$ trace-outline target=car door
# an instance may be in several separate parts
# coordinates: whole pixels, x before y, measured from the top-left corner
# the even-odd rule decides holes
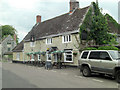
[[[99,66],[100,66],[101,73],[102,72],[107,73],[113,73],[113,69],[115,65],[114,61],[112,61],[112,59],[108,53],[107,51],[102,51],[101,53],[100,51],[100,56],[101,62]]]
[[[100,51],[91,51],[89,57],[89,62],[91,66],[92,71],[100,71],[99,64],[100,66],[100,60],[101,62],[100,57]]]

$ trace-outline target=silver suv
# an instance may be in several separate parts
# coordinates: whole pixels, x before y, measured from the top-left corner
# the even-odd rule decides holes
[[[111,75],[111,76],[116,78],[117,82],[120,83],[120,53],[119,51],[111,50],[86,50],[88,51],[83,51],[81,54],[79,61],[80,70],[85,77],[91,76],[92,73],[98,73],[103,75],[107,74],[105,75]]]

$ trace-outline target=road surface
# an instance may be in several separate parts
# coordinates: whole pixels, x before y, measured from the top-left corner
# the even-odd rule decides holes
[[[3,64],[3,69],[2,76],[3,74],[2,81],[3,82],[2,84],[3,88],[118,88],[118,85],[115,80],[110,79],[112,78],[106,77],[101,77],[97,75],[95,75],[91,77],[87,78],[82,76],[79,71],[79,69],[75,68],[68,68],[58,69],[48,70],[44,69],[44,67],[27,66],[27,65],[22,64],[4,63]]]

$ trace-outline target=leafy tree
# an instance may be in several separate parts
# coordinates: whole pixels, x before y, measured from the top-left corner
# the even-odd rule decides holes
[[[17,33],[16,29],[9,25],[5,25],[1,26],[2,28],[2,38],[7,37],[9,35],[10,35],[14,38],[15,33],[16,35],[16,43],[18,43],[18,40]]]

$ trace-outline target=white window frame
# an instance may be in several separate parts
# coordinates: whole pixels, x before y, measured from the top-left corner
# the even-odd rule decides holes
[[[38,61],[41,61],[41,56],[42,55],[38,54]]]
[[[63,35],[62,38],[62,43],[67,43],[72,42],[72,35]]]
[[[52,61],[52,54],[46,54],[47,58],[47,61]],[[51,60],[48,59],[48,55],[51,55]]]
[[[18,60],[20,60],[20,53],[17,53],[16,58]]]
[[[73,62],[73,51],[71,50],[66,50],[66,52],[65,51],[64,56],[64,62]],[[66,54],[68,55],[72,55],[72,61],[67,61],[66,58]],[[68,54],[66,53],[67,52],[71,52],[71,54]]]
[[[34,54],[32,54],[31,57],[31,61],[34,61]]]
[[[30,46],[32,47],[35,47],[35,42],[30,42]]]
[[[48,45],[52,44],[52,38],[46,38],[46,44]]]

